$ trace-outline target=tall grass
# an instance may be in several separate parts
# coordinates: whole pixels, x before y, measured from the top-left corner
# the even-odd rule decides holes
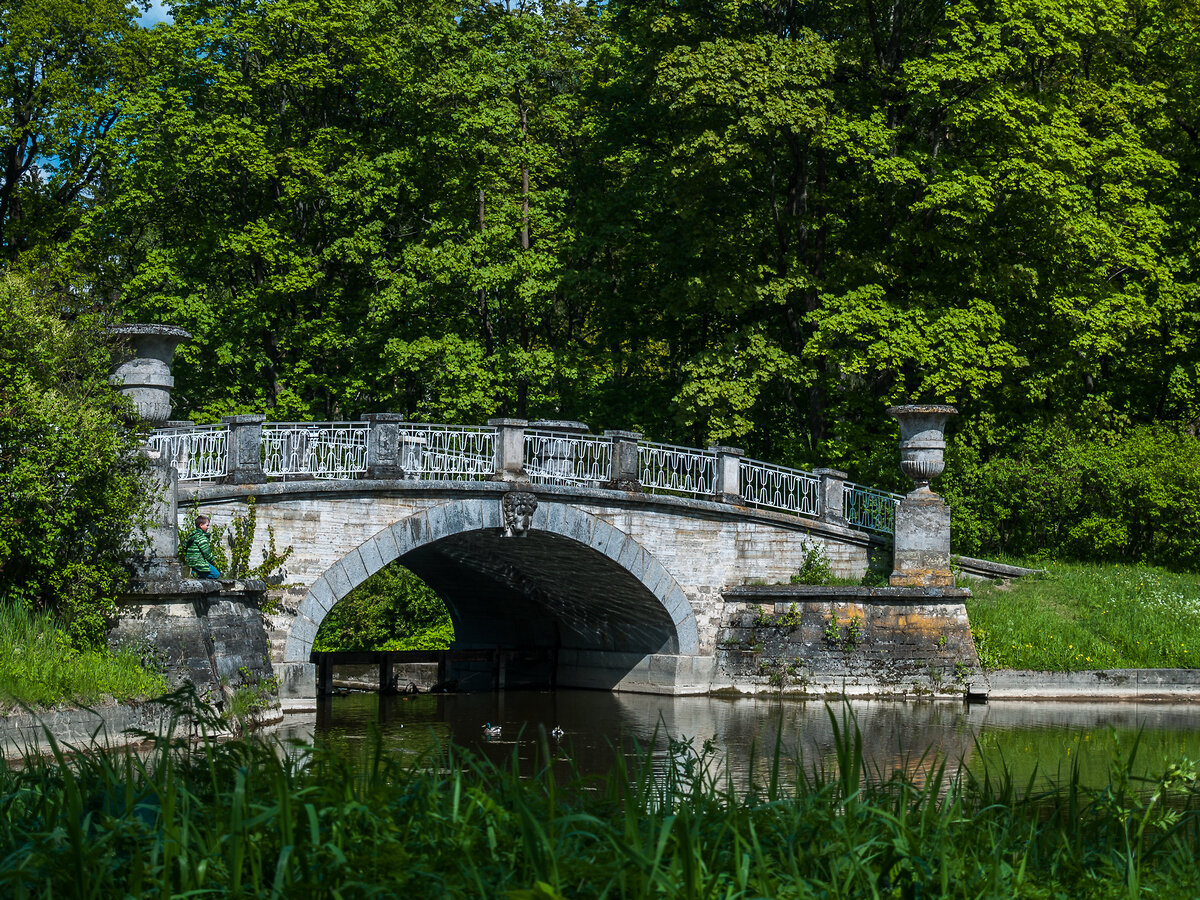
[[[66,636],[57,629],[51,612],[32,611],[20,605],[0,603],[0,710],[15,704],[46,706],[61,702],[93,703],[107,697],[124,700],[154,697],[166,692],[167,686],[162,676],[143,667],[139,655],[129,650],[111,652],[101,649],[80,651],[72,647]]]
[[[1066,671],[1108,668],[1191,668],[1200,666],[1200,576],[1143,566],[1047,563],[1045,577],[1030,576],[1006,585],[971,586],[975,596],[966,605],[983,667]]]
[[[794,781],[774,775],[749,793],[733,791],[685,741],[674,744],[675,764],[657,776],[649,755],[618,763],[605,778],[555,778],[551,751],[544,741],[542,766],[531,777],[518,777],[516,763],[496,765],[457,750],[415,766],[400,762],[376,741],[366,741],[358,758],[254,740],[217,744],[160,737],[148,755],[114,750],[26,761],[23,768],[0,773],[0,896],[72,898],[202,896],[341,898],[396,896],[411,898],[505,897],[520,900],[565,898],[1060,897],[1196,896],[1200,891],[1198,798],[1194,772],[1176,767],[1143,793],[1119,775],[1102,791],[1087,791],[1074,781],[1055,793],[1028,794],[1001,771],[952,778],[934,764],[922,784],[864,777],[861,737],[853,724],[838,721],[838,763],[827,771],[808,771]],[[776,753],[771,771],[793,764]]]

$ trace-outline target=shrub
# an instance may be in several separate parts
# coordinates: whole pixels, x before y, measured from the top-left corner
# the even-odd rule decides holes
[[[1084,438],[1062,425],[1045,428],[1031,427],[1005,446],[988,447],[965,436],[952,443],[941,489],[953,507],[953,538],[957,552],[1031,557],[1048,556],[1095,561],[1125,560],[1192,570],[1200,567],[1200,439],[1164,426],[1140,426],[1118,436],[1106,435]]]
[[[793,584],[816,585],[829,585],[833,579],[832,567],[822,545],[818,543],[803,543],[804,558],[799,569],[789,580]]]
[[[102,643],[107,622],[115,615],[115,598],[128,581],[124,563],[132,550],[134,525],[148,499],[141,485],[145,461],[136,452],[139,438],[127,423],[128,405],[107,383],[113,347],[97,316],[82,315],[69,322],[59,317],[54,300],[33,294],[12,276],[0,278],[0,396],[0,593],[9,603],[52,609],[77,648]]]

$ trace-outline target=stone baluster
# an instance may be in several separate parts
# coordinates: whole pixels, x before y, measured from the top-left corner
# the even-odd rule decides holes
[[[524,468],[524,433],[528,424],[527,420],[511,418],[496,418],[488,420],[488,424],[496,429],[494,460],[494,473],[491,480],[526,482],[528,478]]]
[[[400,424],[405,420],[402,415],[394,413],[374,413],[361,416],[362,420],[370,423],[366,478],[371,479],[397,479],[405,476],[401,450]]]
[[[740,492],[740,465],[745,453],[744,449],[725,446],[713,446],[708,449],[717,455],[714,499],[718,502],[742,505],[745,502]]]
[[[228,450],[228,472],[225,481],[232,484],[254,484],[263,483],[267,480],[262,467],[262,426],[266,416],[259,414],[223,416],[221,422],[229,427]]]
[[[820,478],[819,486],[820,514],[821,521],[842,526],[846,525],[844,505],[844,494],[845,482],[848,476],[846,472],[828,468],[818,468],[812,471]]]
[[[638,432],[618,430],[606,430],[603,435],[611,441],[611,457],[610,480],[604,487],[632,492],[641,492],[638,450],[638,443],[644,435]]]

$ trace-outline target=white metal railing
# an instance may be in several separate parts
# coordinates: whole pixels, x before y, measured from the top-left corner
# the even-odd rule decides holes
[[[369,422],[344,423],[267,423],[262,426],[262,466],[264,474],[271,477],[306,476],[333,479],[351,479],[366,472]]]
[[[495,473],[495,428],[488,426],[455,426],[419,423],[405,423],[400,426],[400,465],[406,475],[422,480],[487,480]]]
[[[639,480],[643,489],[652,493],[669,492],[696,495],[710,495],[716,492],[716,453],[686,447],[648,442],[638,442],[638,462]]]
[[[903,495],[846,482],[843,491],[843,513],[847,523],[854,527],[886,534],[895,534],[895,512]]]
[[[821,513],[819,476],[806,471],[786,468],[752,459],[741,459],[739,471],[740,491],[747,504],[757,507],[764,507],[810,517],[819,517]]]
[[[580,484],[597,486],[611,480],[612,443],[609,439],[583,434],[536,430],[526,430],[524,436],[524,468],[531,482],[539,483]]]
[[[367,471],[370,425],[366,422],[347,423],[265,423],[262,427],[261,459],[264,474],[269,477],[307,476],[348,480]],[[419,480],[488,480],[496,473],[496,428],[489,426],[459,426],[419,423],[399,424],[399,465],[407,478]],[[612,480],[613,444],[609,439],[585,434],[529,429],[524,431],[524,467],[532,483],[601,485]],[[717,456],[715,451],[642,441],[638,443],[638,478],[645,492],[706,496],[717,493]],[[814,518],[822,515],[819,476],[749,458],[739,461],[739,490],[747,504]],[[158,429],[148,438],[149,446],[170,459],[184,482],[213,482],[228,475],[230,428],[224,424]],[[850,526],[883,534],[895,534],[895,512],[902,495],[847,482],[842,495],[845,520]]]
[[[178,473],[179,481],[210,482],[225,476],[228,471],[228,427],[224,425],[195,425],[187,427],[160,429],[151,434],[148,440],[150,447],[171,461]]]

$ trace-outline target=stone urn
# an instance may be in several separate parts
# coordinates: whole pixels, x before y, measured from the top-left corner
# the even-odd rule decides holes
[[[926,405],[903,405],[889,408],[888,413],[898,420],[901,429],[900,452],[900,465],[903,472],[915,482],[915,492],[931,492],[930,481],[943,473],[945,444],[944,431],[947,418],[957,413],[957,408],[947,405],[930,404]]]
[[[191,335],[184,329],[174,326],[155,324],[122,324],[108,327],[108,332],[123,341],[132,353],[131,357],[119,356],[109,380],[119,392],[131,398],[136,413],[153,428],[160,427],[170,419],[171,405],[170,395],[174,384],[171,368],[174,352],[180,344],[191,340]]]

